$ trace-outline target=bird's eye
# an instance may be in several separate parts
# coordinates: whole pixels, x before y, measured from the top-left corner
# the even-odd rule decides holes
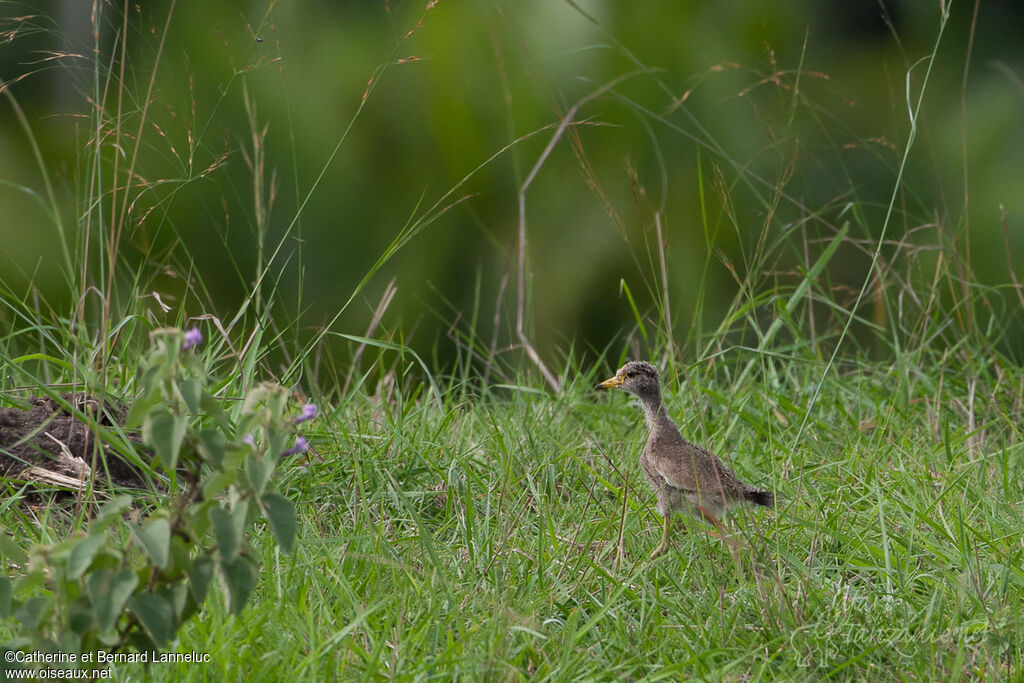
[[[635,376],[636,376],[637,373],[634,371],[628,371],[625,373],[627,378],[631,378]]]

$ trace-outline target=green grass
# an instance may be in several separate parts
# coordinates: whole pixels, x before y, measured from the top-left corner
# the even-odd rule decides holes
[[[442,402],[357,393],[321,417],[310,464],[285,472],[282,490],[299,504],[302,526],[295,552],[280,556],[266,530],[251,539],[267,567],[255,603],[238,619],[229,618],[219,597],[181,635],[176,651],[210,653],[210,665],[155,665],[150,680],[225,678],[312,680],[371,677],[496,679],[753,678],[1009,678],[1016,674],[1024,639],[1019,603],[1024,583],[1024,555],[1019,524],[1024,488],[1019,421],[1020,385],[999,381],[996,365],[973,377],[934,357],[927,376],[883,365],[858,364],[827,381],[798,444],[793,441],[821,365],[783,363],[739,387],[721,372],[691,373],[684,388],[667,399],[684,432],[728,457],[743,479],[774,489],[780,500],[778,511],[737,510],[726,523],[747,543],[736,560],[696,522],[676,521],[672,552],[652,563],[646,559],[660,532],[651,493],[642,481],[637,460],[645,434],[639,411],[621,394],[608,399],[589,390],[598,373],[585,371],[558,396],[539,391],[540,381],[514,388],[476,391],[460,380],[445,387]],[[118,666],[124,681],[143,677],[142,666]],[[977,429],[966,429],[972,409]],[[966,402],[973,381],[975,404]]]
[[[132,181],[109,194],[135,155],[115,163],[113,146],[142,146],[141,166],[163,140],[135,141],[120,128],[143,131],[146,113],[115,111],[117,58],[109,69],[96,61],[90,124],[112,147],[82,155],[73,227],[51,192],[31,192],[60,228],[70,305],[0,283],[0,401],[76,388],[132,399],[147,331],[161,325],[185,326],[199,310],[208,340],[201,351],[230,399],[261,379],[278,379],[312,396],[323,412],[312,428],[308,463],[284,469],[279,488],[298,505],[301,527],[294,552],[281,555],[268,528],[249,538],[265,568],[253,603],[239,618],[230,616],[219,589],[180,634],[173,650],[209,654],[209,664],[116,665],[117,680],[360,680],[377,678],[490,680],[769,679],[1014,679],[1024,658],[1024,541],[1022,537],[1024,372],[1006,350],[1018,308],[1015,290],[982,286],[972,278],[955,225],[924,233],[908,228],[931,219],[930,208],[904,209],[914,192],[899,166],[881,226],[869,220],[855,193],[812,211],[821,223],[811,223],[785,187],[790,153],[780,153],[778,182],[764,183],[701,129],[696,164],[706,258],[687,321],[671,307],[662,239],[626,245],[645,278],[620,289],[635,320],[607,349],[594,349],[578,338],[540,352],[559,361],[546,378],[528,358],[513,327],[517,310],[485,311],[478,277],[474,310],[435,313],[449,324],[458,358],[443,363],[387,316],[387,292],[366,335],[342,334],[335,323],[385,263],[460,199],[464,179],[404,225],[331,320],[311,330],[303,312],[302,249],[291,246],[304,208],[367,101],[325,149],[334,149],[309,188],[294,178],[296,204],[281,235],[271,234],[260,120],[244,96],[254,135],[242,144],[250,171],[251,226],[259,254],[254,274],[232,262],[244,299],[229,312],[219,308],[195,266],[196,250],[169,216],[158,225],[172,245],[148,243],[122,259],[120,236],[138,227],[124,207],[129,191],[151,198],[155,218],[176,195],[203,181],[188,164],[179,177]],[[745,481],[776,492],[777,510],[736,509],[725,522],[746,545],[734,556],[698,522],[677,517],[670,554],[649,562],[661,528],[637,460],[646,435],[640,412],[625,395],[600,396],[591,389],[629,355],[639,348],[664,371],[669,410],[686,436],[720,454]],[[7,480],[0,524],[18,545],[53,541],[85,525],[88,505],[22,502],[23,483]],[[161,316],[149,298],[167,262],[179,271],[177,309]],[[709,272],[724,265],[736,278],[725,313],[717,315]],[[855,257],[871,265],[852,294],[830,268]],[[794,89],[771,125],[787,145],[799,103]],[[718,259],[717,240],[732,229],[741,243],[741,263]],[[741,228],[736,199],[758,206],[761,236]],[[184,156],[221,158],[221,147],[197,136]],[[655,125],[665,119],[616,91],[617,99]],[[515,140],[562,135],[556,121]],[[618,44],[633,65],[667,91],[669,87]],[[238,96],[240,71],[221,97]],[[912,109],[919,121],[927,76]],[[142,504],[160,495],[156,487],[137,495]],[[29,119],[22,118],[25,138],[34,141]],[[901,154],[910,155],[916,123]]]
[[[676,521],[672,553],[653,562],[646,560],[660,533],[651,493],[642,481],[637,459],[646,433],[639,412],[624,395],[600,396],[590,388],[601,372],[565,370],[573,379],[559,396],[541,391],[541,380],[510,388],[475,389],[460,379],[444,386],[441,402],[357,391],[319,418],[309,465],[285,471],[281,489],[300,505],[300,539],[292,555],[279,554],[267,529],[250,539],[266,567],[255,602],[239,619],[229,618],[220,595],[181,633],[175,651],[209,653],[210,664],[154,665],[147,680],[217,679],[296,680],[363,679],[367,677],[492,679],[755,678],[1011,678],[1023,654],[1024,627],[1018,607],[1024,584],[1024,551],[1019,524],[1024,488],[1020,435],[1020,384],[997,379],[1008,370],[995,364],[974,376],[937,357],[928,359],[929,373],[870,363],[845,366],[825,384],[798,443],[793,443],[822,363],[777,363],[739,387],[722,371],[695,372],[667,401],[686,434],[725,455],[743,479],[777,491],[778,511],[738,510],[726,522],[746,543],[737,560],[697,522]],[[141,665],[117,665],[118,680],[147,679]]]

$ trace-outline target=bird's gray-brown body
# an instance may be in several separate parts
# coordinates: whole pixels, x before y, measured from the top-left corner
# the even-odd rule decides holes
[[[641,403],[650,433],[640,459],[646,479],[656,493],[658,502],[657,509],[664,519],[662,542],[652,554],[652,559],[665,552],[672,511],[679,510],[701,517],[725,531],[717,518],[731,505],[745,501],[765,506],[774,505],[774,494],[743,483],[711,452],[684,439],[675,423],[669,418],[662,402],[658,372],[654,366],[644,361],[630,361],[617,371],[615,376],[598,385],[597,389],[620,388],[637,396]]]

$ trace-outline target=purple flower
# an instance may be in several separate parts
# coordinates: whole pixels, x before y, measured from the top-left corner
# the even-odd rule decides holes
[[[302,436],[297,436],[293,447],[285,451],[282,456],[286,456],[306,452],[309,448],[307,440]]]
[[[254,438],[252,434],[247,434],[242,438],[242,442],[255,448],[255,442]]]
[[[307,403],[302,408],[300,415],[295,420],[295,424],[314,419],[318,413],[318,409],[316,405],[311,403]]]
[[[196,346],[202,342],[203,338],[202,334],[198,328],[199,327],[194,327],[184,332],[184,344],[182,348],[183,350],[187,350]]]

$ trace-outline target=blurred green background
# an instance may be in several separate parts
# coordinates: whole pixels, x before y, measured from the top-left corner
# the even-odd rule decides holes
[[[398,290],[379,331],[446,358],[454,352],[452,327],[490,334],[497,309],[499,347],[514,343],[518,191],[568,109],[617,78],[618,84],[580,106],[573,127],[546,158],[526,196],[531,335],[539,348],[604,349],[634,323],[626,288],[643,314],[653,314],[660,281],[655,216],[661,217],[675,338],[684,346],[714,330],[752,267],[754,289],[795,284],[839,226],[849,220],[851,241],[829,266],[827,284],[839,303],[850,304],[865,278],[911,127],[907,108],[926,80],[924,57],[939,47],[882,259],[896,276],[884,286],[928,288],[938,255],[952,247],[966,286],[981,288],[1021,331],[1010,266],[1024,279],[1024,134],[1024,5],[1010,0],[979,2],[966,85],[965,72],[975,3],[954,1],[941,39],[939,2],[686,3],[677,1],[368,2],[132,3],[126,21],[117,6],[79,1],[1,4],[0,75],[32,130],[28,135],[9,97],[0,107],[0,279],[15,296],[61,314],[82,294],[69,281],[58,228],[44,208],[45,182],[31,145],[34,135],[75,254],[100,254],[83,220],[95,204],[88,163],[98,107],[105,112],[108,143],[118,105],[127,136],[134,136],[156,62],[129,223],[119,248],[124,280],[141,271],[171,310],[149,307],[156,322],[208,313],[228,318],[250,292],[261,262],[285,238],[261,286],[288,317],[310,331],[331,321],[394,238],[436,203],[449,209],[418,232],[368,283],[334,325],[338,331],[361,335],[391,278]],[[1023,335],[1009,334],[1000,342],[1024,356]],[[121,82],[122,27],[127,62]]]

